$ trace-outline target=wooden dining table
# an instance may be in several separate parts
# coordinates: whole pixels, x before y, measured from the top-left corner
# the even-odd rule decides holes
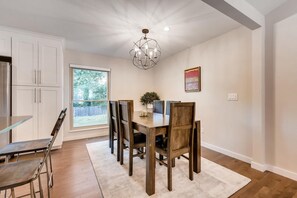
[[[167,115],[156,113],[148,113],[148,116],[144,117],[141,116],[142,113],[137,111],[133,113],[132,118],[132,128],[146,135],[146,193],[149,195],[153,195],[155,192],[155,141],[157,135],[166,134],[169,124],[169,116]],[[199,173],[201,170],[201,146],[200,125],[200,121],[195,121],[194,140],[193,158],[194,170],[195,173]]]

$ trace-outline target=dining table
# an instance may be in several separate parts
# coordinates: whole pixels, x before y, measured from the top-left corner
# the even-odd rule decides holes
[[[166,134],[167,130],[169,126],[169,115],[167,115],[156,113],[148,113],[147,116],[143,116],[143,112],[137,111],[132,113],[132,128],[146,135],[146,180],[145,178],[146,184],[146,193],[149,195],[153,195],[155,192],[155,146],[156,136]],[[194,172],[199,174],[201,170],[201,145],[200,124],[200,120],[196,121],[195,120],[194,135],[193,160]]]
[[[17,126],[32,118],[32,116],[0,116],[0,134],[8,132]]]

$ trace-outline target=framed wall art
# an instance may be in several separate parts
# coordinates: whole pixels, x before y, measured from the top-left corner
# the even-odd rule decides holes
[[[197,67],[193,68],[185,70],[184,74],[185,82],[185,91],[188,92],[200,92],[201,90],[201,67]]]

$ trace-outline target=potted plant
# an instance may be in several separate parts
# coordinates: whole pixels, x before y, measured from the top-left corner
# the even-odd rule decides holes
[[[149,107],[149,109],[152,109],[152,104],[154,100],[160,100],[160,98],[157,93],[153,92],[146,92],[140,99],[140,101],[142,104],[143,105],[146,107],[146,111]]]

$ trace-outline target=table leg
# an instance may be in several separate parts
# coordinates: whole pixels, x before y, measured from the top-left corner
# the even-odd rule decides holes
[[[194,137],[194,141],[193,158],[193,162],[194,168],[193,168],[195,173],[200,173],[201,171],[201,140],[200,125],[200,121],[196,121],[195,124]]]
[[[146,193],[149,195],[151,195],[155,193],[155,130],[153,127],[152,129],[148,129],[148,133],[146,133]]]

